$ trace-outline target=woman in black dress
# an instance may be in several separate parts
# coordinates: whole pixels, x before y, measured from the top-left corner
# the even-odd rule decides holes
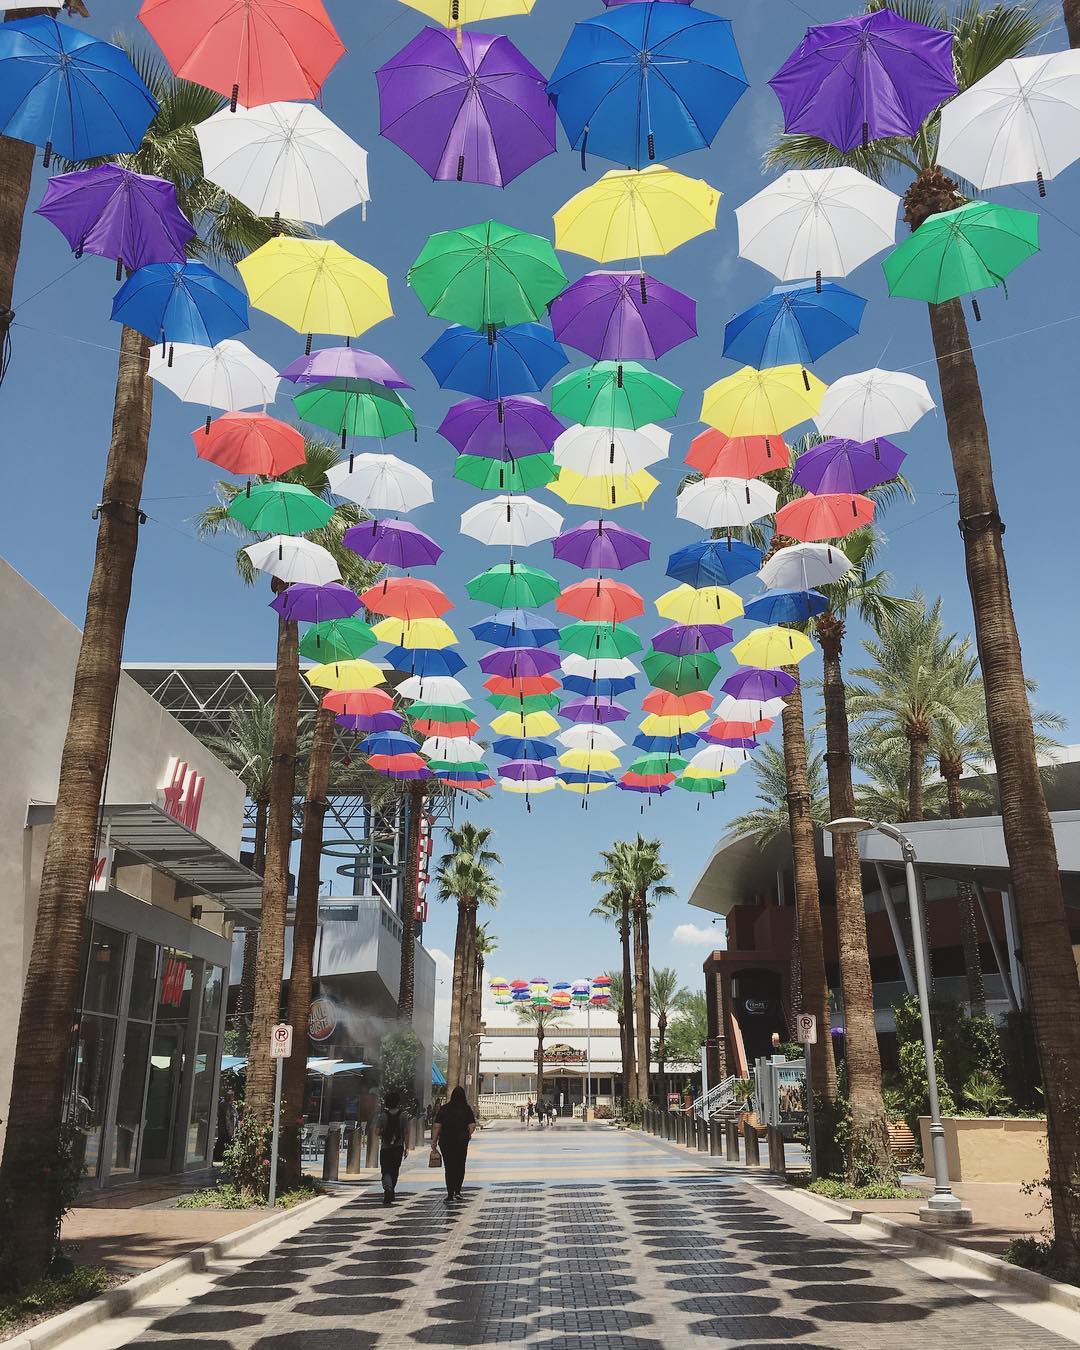
[[[463,1088],[458,1085],[453,1091],[448,1102],[439,1109],[432,1128],[432,1152],[439,1151],[442,1156],[448,1204],[460,1199],[467,1159],[469,1141],[477,1126],[475,1116],[466,1098]]]

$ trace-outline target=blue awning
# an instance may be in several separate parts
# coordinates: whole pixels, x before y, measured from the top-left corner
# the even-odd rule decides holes
[[[442,1087],[447,1085],[447,1079],[437,1064],[433,1060],[432,1069],[432,1086],[437,1087]]]

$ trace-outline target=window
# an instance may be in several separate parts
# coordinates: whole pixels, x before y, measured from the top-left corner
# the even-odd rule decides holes
[[[99,1169],[102,1137],[107,1107],[116,1022],[114,1018],[84,1014],[79,1029],[71,1119],[84,1140],[84,1157],[88,1175],[96,1177]]]
[[[136,943],[132,975],[131,994],[129,1002],[129,1017],[146,1022],[150,1021],[153,1015],[158,969],[158,949],[156,945],[140,937]]]
[[[86,1010],[115,1015],[117,1011],[123,970],[125,936],[120,932],[95,923],[92,928],[83,1006]]]
[[[124,1045],[116,1110],[115,1139],[112,1172],[133,1174],[135,1167],[142,1124],[143,1105],[150,1040],[149,1024],[132,1021],[128,1025]]]

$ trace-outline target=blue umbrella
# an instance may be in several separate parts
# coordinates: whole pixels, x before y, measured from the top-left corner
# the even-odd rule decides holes
[[[187,343],[209,348],[248,328],[248,307],[246,295],[203,264],[198,262],[152,264],[141,268],[130,276],[114,297],[111,318],[163,344]]]
[[[0,134],[44,146],[46,168],[54,150],[66,159],[77,160],[136,151],[159,106],[123,49],[44,15],[0,25]]]
[[[573,148],[581,150],[583,165],[587,148],[600,156],[634,168],[708,146],[748,83],[728,20],[677,4],[630,4],[576,24],[547,88]]]
[[[717,585],[728,585],[759,570],[763,560],[763,551],[728,536],[713,540],[706,539],[679,549],[670,555],[666,571],[667,576],[696,588]]]
[[[699,744],[702,738],[696,732],[684,732],[678,735],[669,737],[659,736],[652,736],[642,733],[635,737],[633,741],[633,746],[647,753],[678,754]]]
[[[636,689],[636,678],[632,676],[596,679],[592,679],[578,675],[564,675],[562,682],[563,686],[567,691],[586,696],[594,696],[616,698],[621,694]]]
[[[746,603],[744,613],[747,619],[766,624],[776,624],[804,622],[828,609],[828,600],[816,590],[787,590],[781,589],[767,592]]]
[[[858,332],[867,301],[833,282],[823,282],[819,290],[812,281],[777,286],[767,295],[733,317],[726,326],[723,355],[744,364],[760,369],[783,365],[808,365]]]
[[[542,761],[554,758],[558,753],[557,748],[550,743],[541,739],[531,738],[503,737],[494,741],[492,747],[495,754],[508,759]]]
[[[538,648],[557,641],[560,630],[548,617],[530,610],[518,608],[498,611],[470,627],[470,632],[480,641],[502,648]]]
[[[358,747],[361,752],[368,755],[397,755],[418,752],[419,743],[412,737],[400,732],[383,732],[369,735],[360,742]]]
[[[569,360],[549,328],[537,323],[523,323],[483,333],[458,324],[447,328],[422,357],[441,387],[453,389],[485,400],[493,400],[514,395],[539,392]]]
[[[384,658],[391,669],[400,673],[413,674],[423,677],[434,676],[454,676],[466,667],[466,663],[459,654],[451,649],[409,649],[399,646],[389,648]]]

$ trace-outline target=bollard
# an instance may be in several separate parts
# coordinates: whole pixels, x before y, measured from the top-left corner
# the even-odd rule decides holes
[[[710,1156],[719,1157],[721,1152],[722,1123],[716,1119],[709,1120],[709,1150]]]
[[[784,1176],[786,1170],[785,1166],[784,1145],[782,1130],[779,1126],[769,1126],[766,1133],[769,1171],[775,1175]]]
[[[739,1135],[739,1129],[737,1121],[728,1120],[725,1127],[726,1139],[726,1161],[736,1163],[740,1162]]]
[[[322,1177],[323,1181],[335,1181],[339,1179],[341,1133],[340,1125],[331,1125],[327,1132],[323,1162]]]
[[[360,1121],[346,1132],[346,1175],[354,1176],[360,1173],[363,1168],[364,1124]]]
[[[685,1112],[680,1112],[679,1117],[679,1142],[686,1148],[689,1144],[689,1118]]]
[[[749,1167],[760,1167],[759,1139],[756,1131],[747,1121],[744,1125],[745,1164]]]
[[[709,1152],[709,1133],[706,1121],[702,1118],[695,1118],[696,1147],[698,1152]]]

